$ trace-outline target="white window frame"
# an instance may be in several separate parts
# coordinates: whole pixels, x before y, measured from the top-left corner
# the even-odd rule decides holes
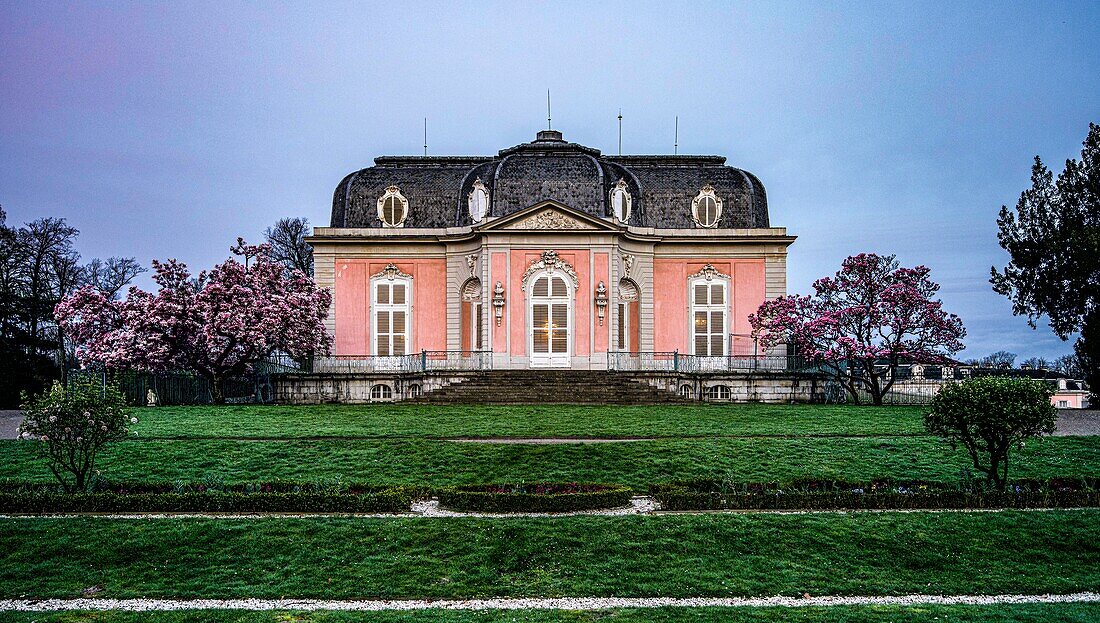
[[[485,220],[489,214],[490,206],[490,195],[488,189],[479,177],[477,178],[473,185],[472,189],[468,195],[468,211],[472,221],[475,223],[479,223]],[[484,202],[482,208],[482,212],[479,214],[475,212],[475,196],[482,195]]]
[[[626,181],[621,179],[612,188],[609,195],[609,205],[613,216],[616,221],[622,224],[626,224],[630,217],[632,210],[632,197],[628,190]],[[617,196],[622,196],[625,210],[621,216],[615,209],[615,200]]]
[[[633,334],[631,330],[632,305],[638,305],[639,289],[634,281],[624,277],[620,280],[618,290],[618,299],[615,312],[618,323],[616,327],[616,350],[620,352],[633,352],[632,348],[637,350],[638,344],[632,344]]]
[[[370,279],[370,300],[371,344],[373,356],[382,360],[401,357],[410,353],[413,341],[412,301],[413,291],[413,281],[411,276],[400,276],[384,275]],[[392,311],[403,311],[405,315],[405,330],[404,353],[393,353]],[[390,355],[379,355],[379,344],[378,316],[381,311],[391,312],[391,329],[388,334],[390,343]],[[396,284],[403,284],[405,288],[405,302],[401,304],[392,303],[392,286]],[[390,285],[390,303],[379,303],[378,298],[378,288],[380,284]]]
[[[725,358],[729,353],[729,314],[731,290],[729,277],[721,276],[702,276],[689,279],[688,284],[689,310],[689,348],[692,355],[703,357],[710,359],[719,358]],[[704,355],[696,352],[696,333],[695,320],[696,312],[706,312],[708,325],[708,353]],[[711,341],[710,337],[716,334],[710,330],[710,314],[716,311],[722,312],[723,326],[721,335],[722,341],[722,354],[716,355],[709,353]],[[721,285],[723,292],[723,303],[719,305],[709,303],[710,295],[710,288],[716,285]],[[708,289],[708,304],[698,304],[695,298],[696,285],[706,285]]]
[[[408,201],[401,193],[397,186],[389,186],[378,200],[377,205],[377,215],[384,228],[403,228],[409,213],[409,205]],[[403,209],[400,219],[394,223],[387,222],[384,217],[384,205],[389,198],[396,198],[401,204]]]
[[[723,213],[723,203],[721,198],[716,195],[715,190],[711,185],[707,184],[700,191],[692,201],[691,208],[691,214],[693,219],[697,226],[704,228],[717,228],[721,221],[721,217]],[[700,217],[699,210],[700,203],[707,198],[714,200],[716,207],[716,215],[713,223],[704,223]]]

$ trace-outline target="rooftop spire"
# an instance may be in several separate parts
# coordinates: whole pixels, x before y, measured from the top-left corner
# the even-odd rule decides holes
[[[547,93],[547,111],[548,115],[547,119],[548,123],[548,130],[552,130],[551,119],[551,106],[550,91],[548,88]]]

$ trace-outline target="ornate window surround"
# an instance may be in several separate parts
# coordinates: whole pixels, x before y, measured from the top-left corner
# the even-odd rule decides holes
[[[609,194],[609,203],[614,219],[621,224],[627,223],[632,212],[632,198],[627,188],[627,184],[624,179],[620,179],[612,188]],[[624,207],[624,214],[620,214],[616,209],[615,205],[617,196],[622,196]]]
[[[540,259],[533,261],[524,273],[521,280],[521,289],[526,292],[531,277],[541,272],[548,273],[552,272],[556,269],[564,273],[572,283],[574,293],[579,286],[579,279],[574,268],[563,259],[559,257],[556,251],[550,250],[542,252]]]
[[[691,208],[692,217],[694,221],[699,227],[708,228],[717,228],[723,212],[723,202],[721,198],[716,195],[715,190],[710,184],[705,184],[692,201]],[[701,202],[706,199],[710,199],[714,201],[716,206],[716,215],[713,223],[707,223],[702,221],[699,211]]]
[[[395,184],[387,187],[383,195],[378,199],[377,206],[378,217],[384,227],[391,228],[403,228],[409,212],[409,202],[401,193],[399,189]],[[384,214],[384,204],[391,198],[396,199],[402,207],[401,217],[397,221],[392,223],[387,221]]]
[[[484,221],[489,214],[490,206],[490,194],[488,189],[479,176],[473,184],[472,189],[468,195],[468,211],[473,222],[478,223]],[[475,206],[475,199],[480,195],[482,204],[480,207],[481,213],[477,212]]]

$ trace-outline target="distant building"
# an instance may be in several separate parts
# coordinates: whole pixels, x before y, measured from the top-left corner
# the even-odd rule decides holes
[[[491,351],[493,368],[558,367],[606,370],[610,353],[676,352],[705,359],[754,354],[748,318],[765,299],[785,294],[787,248],[795,240],[781,227],[771,227],[764,185],[750,172],[727,166],[722,156],[605,156],[598,150],[565,141],[559,131],[545,130],[532,142],[501,150],[496,156],[429,157],[386,156],[344,178],[335,190],[330,226],[317,228],[309,241],[314,247],[317,282],[334,292],[334,305],[328,321],[337,357],[380,360],[429,351]]]
[[[1022,368],[1018,369],[1004,368],[987,368],[978,366],[962,365],[937,366],[933,365],[913,364],[899,369],[898,379],[891,391],[897,393],[911,393],[918,396],[922,389],[931,387],[933,390],[929,396],[934,395],[942,383],[984,376],[1006,376],[1042,380],[1054,386],[1055,392],[1051,399],[1052,404],[1059,408],[1080,409],[1089,407],[1089,387],[1082,380],[1069,378],[1059,372],[1043,369]]]

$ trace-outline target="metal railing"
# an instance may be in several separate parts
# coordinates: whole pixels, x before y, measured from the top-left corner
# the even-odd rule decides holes
[[[492,369],[492,351],[430,351],[426,351],[398,356],[353,357],[344,356],[328,357],[318,357],[310,359],[295,359],[285,355],[275,355],[258,364],[271,373],[314,374],[361,374],[384,373],[412,373],[430,371],[475,371]]]
[[[608,369],[615,371],[695,373],[710,372],[797,371],[806,369],[803,361],[797,356],[754,355],[698,356],[671,351],[672,352],[608,352]]]

